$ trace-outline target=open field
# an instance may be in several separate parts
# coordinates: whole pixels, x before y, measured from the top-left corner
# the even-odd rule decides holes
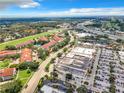
[[[44,32],[40,34],[38,34],[31,36],[26,37],[19,39],[10,41],[3,43],[0,44],[0,50],[4,50],[7,45],[16,45],[26,41],[31,40],[35,38],[37,38],[43,36],[50,35],[57,32],[63,30],[61,29],[56,29],[46,32]]]
[[[11,60],[7,59],[5,60],[0,62],[0,69],[2,69],[8,67],[11,62]]]
[[[33,72],[31,70],[31,73],[27,73],[27,70],[21,70],[23,71],[19,71],[18,78],[20,80],[21,80],[23,86],[25,84],[30,77]]]

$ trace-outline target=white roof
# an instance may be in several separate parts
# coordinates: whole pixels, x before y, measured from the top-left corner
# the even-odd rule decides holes
[[[82,43],[85,45],[94,45],[91,43]]]
[[[73,58],[75,54],[70,52],[70,53],[67,54],[66,57]]]
[[[74,52],[78,54],[79,56],[80,54],[84,56],[89,57],[91,58],[93,53],[95,52],[95,49],[86,48],[77,47],[71,51]]]
[[[77,36],[80,37],[91,36],[91,34],[87,33],[78,33]]]
[[[46,85],[45,85],[41,88],[41,92],[42,91],[45,93],[65,93],[65,92],[51,87]]]
[[[124,51],[119,51],[119,55],[122,62],[124,59]]]
[[[124,55],[124,51],[119,51],[119,55],[123,56]]]

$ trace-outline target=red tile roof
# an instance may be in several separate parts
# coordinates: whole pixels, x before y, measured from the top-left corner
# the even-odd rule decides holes
[[[31,62],[32,60],[32,50],[27,48],[26,48],[22,50],[21,55],[20,62]]]
[[[43,41],[48,41],[48,38],[44,37],[42,37],[38,40]]]
[[[43,49],[47,49],[47,50],[52,46],[59,42],[63,41],[63,38],[61,38],[56,35],[54,35],[53,38],[55,40],[53,40],[48,43],[43,45],[42,47]]]
[[[34,43],[34,40],[30,40],[25,42],[24,42],[20,44],[16,45],[16,48],[22,47],[30,44]]]
[[[54,40],[53,40],[48,43],[43,45],[42,48],[45,49],[50,49],[48,48],[56,44],[57,42]]]
[[[0,77],[13,76],[15,74],[16,68],[4,68],[6,69],[1,69],[0,72]]]
[[[18,53],[15,51],[10,51],[6,50],[4,51],[0,51],[0,57],[4,57],[10,55],[14,55]]]
[[[61,42],[59,41],[63,41],[63,38],[60,37],[56,35],[54,35],[53,39],[56,41]]]

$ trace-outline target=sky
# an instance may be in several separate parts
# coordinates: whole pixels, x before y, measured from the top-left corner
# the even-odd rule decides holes
[[[124,0],[0,0],[0,17],[60,17],[77,16],[99,16],[103,15],[107,16],[109,15],[113,15],[117,16],[124,15]]]

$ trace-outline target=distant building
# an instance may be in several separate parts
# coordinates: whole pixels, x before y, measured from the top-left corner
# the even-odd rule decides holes
[[[32,62],[32,50],[27,48],[26,48],[22,50],[21,53],[20,62]]]
[[[91,36],[91,34],[87,33],[79,33],[77,34],[76,34],[79,38],[82,37]]]
[[[60,25],[57,25],[57,27],[68,29],[68,28],[72,28],[71,24],[69,23],[64,23]]]
[[[1,69],[0,72],[0,76],[2,79],[4,81],[12,79],[12,78],[16,73],[16,68],[4,68],[6,69]]]

